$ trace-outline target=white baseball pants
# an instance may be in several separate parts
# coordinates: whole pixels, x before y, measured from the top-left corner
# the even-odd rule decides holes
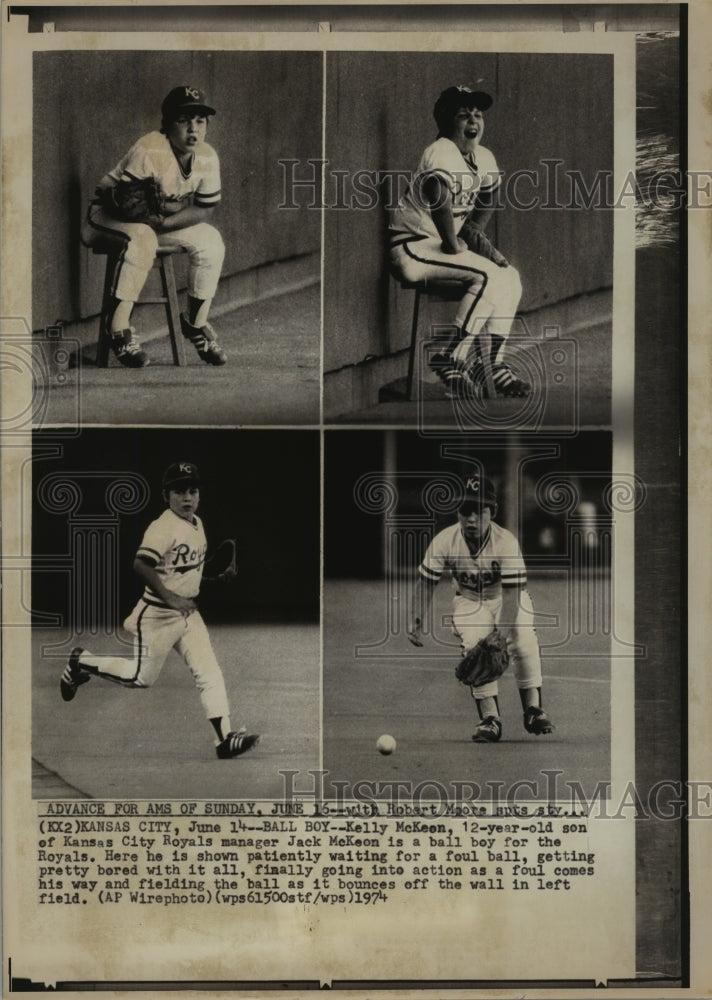
[[[152,605],[141,599],[124,623],[124,627],[135,635],[133,656],[129,658],[97,655],[84,651],[79,658],[79,664],[92,667],[99,676],[130,687],[147,688],[156,682],[170,650],[175,648],[187,663],[199,692],[205,714],[208,719],[230,715],[223,675],[214,653],[206,626],[199,612],[195,611],[188,615],[169,609]]]
[[[139,298],[159,246],[184,248],[189,258],[188,294],[196,299],[207,300],[215,296],[224,260],[225,248],[219,231],[208,223],[201,223],[168,233],[157,234],[151,227],[143,223],[128,223],[115,220],[98,204],[92,203],[82,230],[82,242],[88,246],[101,245],[109,241],[118,243],[120,249],[112,282],[112,295],[121,301],[136,302]]]
[[[538,641],[533,623],[534,613],[533,605],[528,591],[520,590],[517,614],[507,642],[510,661],[518,688],[523,689],[542,687],[541,662]],[[453,604],[453,632],[461,640],[463,655],[470,650],[500,622],[502,607],[501,598],[476,602],[462,596],[455,596]],[[498,695],[498,682],[494,681],[472,690],[474,697],[481,698]]]
[[[513,266],[500,267],[488,259],[469,251],[453,255],[442,252],[440,238],[425,238],[406,241],[391,248],[391,264],[404,280],[411,282],[446,280],[472,279],[460,302],[455,320],[456,325],[467,334],[478,334],[486,322],[489,333],[507,339],[523,292],[519,273]]]

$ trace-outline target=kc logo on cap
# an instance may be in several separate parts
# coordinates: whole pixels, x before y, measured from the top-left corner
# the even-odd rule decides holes
[[[190,482],[196,485],[200,484],[200,476],[198,468],[194,463],[188,462],[181,462],[170,465],[165,472],[163,478],[163,489],[166,489],[172,485],[182,482]]]
[[[162,115],[169,118],[179,112],[193,110],[196,114],[213,115],[217,112],[206,103],[205,94],[198,88],[187,85],[182,85],[172,89],[162,103]]]
[[[473,471],[463,477],[464,491],[463,500],[496,507],[497,503],[497,499],[495,487],[491,480],[477,471]]]

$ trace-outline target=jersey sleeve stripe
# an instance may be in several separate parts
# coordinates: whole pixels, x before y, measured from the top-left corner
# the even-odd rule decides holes
[[[221,191],[219,190],[216,192],[206,193],[196,192],[194,196],[194,202],[196,205],[204,207],[218,204],[221,199]]]
[[[144,546],[141,546],[137,551],[137,556],[156,564],[160,563],[161,554],[154,550]]]
[[[434,571],[424,565],[420,565],[419,570],[420,574],[426,579],[435,582],[439,581],[442,575],[440,572]]]

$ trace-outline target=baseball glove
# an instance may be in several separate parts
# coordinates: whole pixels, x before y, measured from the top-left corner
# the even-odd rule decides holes
[[[468,217],[459,232],[459,237],[465,241],[469,250],[492,261],[501,267],[509,267],[509,262],[496,248],[485,234],[480,225]]]
[[[160,180],[153,176],[117,182],[115,186],[104,191],[102,200],[105,208],[118,220],[126,222],[143,222],[149,224],[160,223],[162,217],[165,213],[165,199]]]
[[[225,539],[218,546],[214,553],[206,564],[206,569],[210,572],[203,575],[203,580],[210,582],[228,582],[236,577],[237,573],[236,550],[236,541],[232,539]]]
[[[479,687],[496,679],[503,674],[509,663],[509,657],[506,641],[502,633],[495,629],[479,641],[472,649],[468,651],[455,668],[456,677],[461,683],[475,687]]]

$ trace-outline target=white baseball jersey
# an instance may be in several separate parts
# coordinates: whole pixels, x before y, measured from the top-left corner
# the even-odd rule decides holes
[[[156,130],[140,138],[109,174],[115,181],[137,179],[154,176],[160,179],[167,203],[175,203],[190,200],[198,207],[212,207],[219,203],[221,195],[221,186],[219,160],[216,151],[204,141],[194,149],[189,169],[183,169],[166,135]]]
[[[466,158],[454,142],[447,138],[441,137],[425,149],[415,174],[406,193],[392,214],[391,225],[391,236],[396,239],[406,234],[424,237],[439,237],[423,189],[424,181],[430,176],[439,176],[448,187],[452,198],[452,208],[456,233],[461,228],[466,218],[472,210],[479,195],[494,192],[502,181],[494,155],[486,147],[479,146]]]
[[[517,539],[512,533],[494,522],[490,522],[486,536],[476,551],[472,552],[464,537],[459,523],[449,527],[438,533],[429,546],[418,570],[426,580],[437,583],[446,569],[451,572],[456,594],[476,602],[495,600],[501,597],[503,586],[525,587],[526,583],[526,569]]]
[[[201,519],[195,515],[192,522],[177,515],[169,508],[148,526],[136,555],[150,562],[160,576],[167,589],[182,597],[193,598],[199,594],[207,548],[206,538]],[[162,604],[158,596],[146,585],[143,598],[154,604]]]

